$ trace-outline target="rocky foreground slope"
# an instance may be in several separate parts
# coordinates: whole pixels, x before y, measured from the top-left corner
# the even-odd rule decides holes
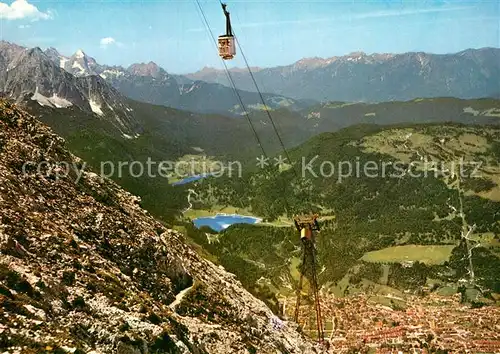
[[[182,235],[166,228],[140,207],[140,200],[121,189],[114,183],[90,172],[79,173],[86,164],[66,150],[64,141],[44,125],[7,102],[1,101],[0,109],[0,351],[31,353],[53,352],[98,353],[310,353],[317,352],[293,323],[276,321],[271,311],[260,301],[251,296],[231,274],[203,259],[183,242]]]

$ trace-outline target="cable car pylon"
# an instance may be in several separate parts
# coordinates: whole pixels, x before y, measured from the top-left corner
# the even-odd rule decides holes
[[[304,277],[308,280],[309,286],[309,292],[314,298],[314,303],[318,341],[323,342],[324,338],[324,331],[321,311],[321,307],[316,270],[316,259],[315,238],[314,231],[321,231],[317,220],[318,216],[317,214],[311,214],[309,215],[296,215],[294,218],[295,225],[300,234],[303,247],[302,262],[300,272],[300,278],[297,290],[297,296],[294,317],[295,322],[300,324],[299,319],[302,294],[303,281]]]

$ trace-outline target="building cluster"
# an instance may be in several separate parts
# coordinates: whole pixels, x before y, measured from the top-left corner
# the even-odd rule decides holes
[[[380,297],[376,300],[364,294],[345,298],[322,298],[322,313],[325,326],[325,338],[332,353],[341,353],[356,350],[360,352],[393,353],[429,353],[439,350],[452,353],[500,353],[500,308],[495,306],[487,306],[480,308],[472,308],[465,304],[461,304],[459,296],[447,297],[431,294],[424,297],[411,296],[404,299],[404,306],[387,306],[381,305]],[[304,330],[314,336],[315,327],[308,328],[310,312],[304,306],[300,322],[304,323]],[[403,299],[386,297],[385,299],[389,304],[398,302]]]

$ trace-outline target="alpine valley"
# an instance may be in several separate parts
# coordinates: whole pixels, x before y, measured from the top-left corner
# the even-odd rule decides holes
[[[0,323],[0,349],[5,352],[42,353],[308,353],[329,352],[314,341],[316,327],[306,315],[309,303],[304,303],[298,325],[292,319],[300,275],[302,244],[291,217],[299,213],[317,212],[321,229],[316,235],[318,280],[330,352],[411,352],[412,348],[445,353],[466,351],[497,352],[500,346],[500,48],[480,48],[443,55],[424,53],[378,54],[353,53],[333,58],[306,58],[288,66],[252,69],[257,83],[269,91],[260,96],[246,70],[231,68],[238,96],[226,79],[226,72],[208,67],[190,75],[174,75],[152,62],[122,66],[101,64],[81,50],[67,57],[54,48],[27,48],[3,40],[0,44]],[[174,173],[153,176],[132,170],[132,161],[144,167],[149,161],[191,164],[198,176],[208,166],[239,166],[241,174],[204,177],[183,185]],[[258,217],[260,223],[227,225],[220,231],[194,225],[193,220],[221,213]]]

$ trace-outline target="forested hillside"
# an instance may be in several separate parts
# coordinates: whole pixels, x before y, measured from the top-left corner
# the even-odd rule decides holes
[[[349,293],[348,287],[367,285],[365,280],[403,290],[417,290],[426,285],[429,279],[438,279],[436,288],[456,287],[462,282],[473,288],[477,285],[486,291],[500,292],[500,279],[495,271],[500,265],[500,184],[500,132],[498,128],[447,124],[382,127],[373,125],[355,126],[333,133],[325,133],[290,151],[294,166],[280,171],[272,168],[237,179],[208,179],[197,184],[199,202],[194,206],[200,209],[231,205],[261,217],[269,223],[260,225],[233,225],[216,237],[207,237],[204,232],[188,227],[190,237],[219,259],[224,266],[237,274],[246,286],[255,290],[263,285],[277,294],[290,294],[297,279],[300,250],[300,242],[295,228],[288,223],[293,214],[314,211],[322,215],[322,230],[317,237],[319,279],[325,289]],[[413,249],[394,248],[403,245],[426,246]],[[471,277],[468,251],[472,256],[472,265],[475,276]],[[437,252],[435,257],[425,262],[427,252]],[[302,161],[312,162],[311,169],[304,168]],[[351,175],[346,175],[349,164],[352,168]],[[331,166],[340,167],[332,175]],[[380,254],[370,254],[377,250],[385,250]],[[321,163],[326,176],[321,177]],[[407,254],[413,254],[415,259],[407,259]]]

